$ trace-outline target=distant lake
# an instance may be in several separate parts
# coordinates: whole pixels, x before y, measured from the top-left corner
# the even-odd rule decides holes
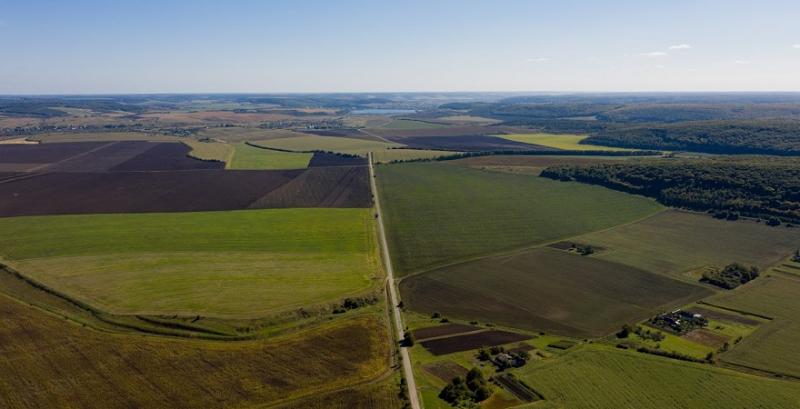
[[[361,109],[352,111],[351,113],[357,115],[395,115],[412,114],[418,111],[411,109],[382,109],[376,108],[374,109]]]

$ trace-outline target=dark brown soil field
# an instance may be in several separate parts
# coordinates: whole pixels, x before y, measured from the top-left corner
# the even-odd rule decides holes
[[[732,322],[752,326],[757,326],[763,323],[757,320],[733,313],[727,313],[703,308],[693,307],[690,312],[703,315],[704,317],[716,320]]]
[[[438,326],[421,328],[414,331],[414,335],[417,340],[423,340],[436,337],[461,334],[463,333],[477,331],[482,328],[479,327],[461,324],[447,324]]]
[[[467,369],[456,363],[451,361],[442,361],[424,365],[423,370],[443,381],[448,383],[456,377],[464,377],[468,373]]]
[[[367,158],[338,155],[334,153],[320,152],[316,152],[312,157],[307,167],[317,167],[340,166],[368,166]]]
[[[41,164],[58,162],[103,146],[107,142],[82,142],[80,143],[61,143],[39,144],[26,144],[18,145],[12,144],[6,145],[4,144],[0,145],[0,163],[34,163]]]
[[[0,184],[0,217],[30,215],[108,213],[231,210],[246,208],[260,197],[288,182],[300,174],[302,170],[278,171],[218,171],[211,170],[187,172],[121,172],[99,173],[50,173]]]
[[[343,207],[366,208],[373,206],[369,181],[369,175],[367,167],[346,167],[334,166],[332,167],[318,167],[305,170],[293,180],[255,200],[249,207],[254,209],[269,208],[314,207]]]
[[[111,334],[85,328],[57,316],[51,315],[0,295],[0,372],[4,374],[0,387],[0,407],[7,408],[215,408],[248,407],[345,387],[374,379],[387,371],[389,351],[383,324],[375,317],[365,316],[269,341],[224,342],[173,339],[136,335]]]
[[[421,313],[439,312],[447,316],[460,319],[487,321],[525,329],[553,332],[566,335],[600,337],[612,332],[624,324],[644,319],[659,311],[692,302],[711,294],[710,290],[620,264],[546,248],[527,251],[510,256],[492,257],[448,267],[404,279],[400,285],[402,297],[408,308]]]
[[[141,141],[121,141],[110,143],[96,150],[91,151],[79,157],[62,162],[48,167],[46,171],[63,172],[101,172],[106,171],[154,148],[160,144]]]
[[[190,146],[180,143],[159,143],[152,148],[110,169],[112,171],[157,171],[180,170],[193,170],[224,169],[225,165],[223,162],[213,161],[204,161],[189,157],[188,154],[191,150]]]
[[[473,334],[461,335],[420,342],[421,345],[434,355],[442,355],[471,350],[480,348],[506,344],[530,339],[531,337],[527,335],[497,330],[492,330]]]
[[[395,142],[406,144],[408,148],[419,149],[433,149],[457,151],[490,151],[503,150],[512,151],[535,150],[545,151],[557,149],[513,141],[493,136],[477,135],[460,135],[458,136],[427,136],[395,138],[387,138]]]
[[[320,136],[343,137],[359,139],[359,138],[363,139],[364,138],[374,139],[363,133],[357,129],[328,129],[326,130],[302,130],[303,133],[311,134]]]
[[[694,342],[704,345],[712,347],[717,348],[721,347],[725,342],[729,341],[730,338],[726,336],[713,333],[704,329],[698,329],[693,331],[692,331],[685,335],[683,337]]]

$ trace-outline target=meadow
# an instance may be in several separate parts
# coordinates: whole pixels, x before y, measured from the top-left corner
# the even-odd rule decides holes
[[[260,148],[246,143],[237,143],[234,147],[235,149],[228,166],[229,169],[240,170],[269,170],[292,169],[303,169],[307,167],[313,155],[312,153],[304,153],[286,152]]]
[[[575,241],[606,249],[592,256],[597,258],[634,266],[644,270],[696,281],[700,277],[684,274],[708,266],[724,266],[735,261],[764,268],[785,258],[800,245],[800,229],[780,227],[769,227],[764,224],[746,220],[732,222],[715,219],[707,215],[674,210],[669,210],[639,222],[576,237]]]
[[[0,315],[3,323],[0,327],[0,370],[4,377],[0,385],[0,406],[26,408],[101,408],[105,409],[139,407],[156,408],[192,407],[215,408],[248,407],[330,392],[375,379],[389,371],[389,345],[385,341],[386,328],[382,319],[374,315],[367,315],[324,325],[314,329],[267,340],[236,342],[199,341],[137,335],[113,334],[86,328],[0,295]]]
[[[631,351],[624,351],[598,346],[584,346],[557,359],[526,365],[517,375],[551,402],[560,407],[568,407],[572,409],[608,409],[626,407],[656,409],[688,408],[717,409],[786,408],[795,407],[800,398],[800,390],[797,383],[745,374],[701,364],[697,364],[651,356]]]
[[[616,263],[595,259],[548,248],[538,248],[511,255],[492,257],[455,265],[405,278],[400,285],[402,297],[411,310],[429,314],[435,312],[463,320],[476,320],[531,330],[552,332],[575,337],[600,337],[617,330],[624,324],[640,321],[658,312],[676,307],[712,294],[710,290]],[[597,314],[598,309],[604,311],[603,315]]]
[[[603,229],[644,217],[663,209],[660,205],[651,200],[598,187],[575,183],[566,183],[530,176],[481,171],[445,163],[410,163],[406,164],[380,165],[376,169],[389,242],[396,268],[400,275],[506,250],[552,241],[590,231]]]
[[[371,151],[383,150],[392,147],[398,147],[403,145],[373,140],[357,139],[353,138],[334,136],[328,136],[309,135],[294,137],[255,141],[254,145],[271,148],[302,152],[318,150],[350,154],[364,155]]]
[[[773,318],[769,323],[763,324],[751,335],[747,337],[730,351],[720,357],[725,362],[764,370],[800,378],[800,355],[796,349],[800,342],[800,298],[800,278],[777,272],[768,272],[765,276],[735,290],[722,293],[708,301],[716,305],[766,316]]]
[[[607,151],[629,151],[633,149],[611,147],[583,144],[579,143],[588,137],[584,135],[563,134],[533,133],[531,134],[510,134],[498,135],[499,137],[513,141],[556,148],[565,150],[588,151],[596,151],[600,150]]]
[[[156,214],[87,215],[0,218],[0,253],[13,268],[44,284],[70,296],[114,313],[205,315],[243,317],[258,316],[310,304],[331,301],[368,289],[380,274],[371,212],[366,209],[272,209],[266,210]]]

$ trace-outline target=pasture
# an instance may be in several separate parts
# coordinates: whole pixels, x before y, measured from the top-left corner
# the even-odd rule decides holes
[[[761,325],[753,334],[747,337],[730,351],[722,355],[721,359],[725,362],[759,369],[800,378],[800,355],[797,351],[797,345],[800,345],[800,298],[800,281],[798,277],[773,271],[758,279],[733,291],[724,292],[708,301],[712,304],[769,317],[774,319]]]
[[[380,275],[380,265],[376,252],[372,215],[368,209],[272,209],[251,211],[26,217],[0,219],[0,253],[13,268],[42,283],[72,297],[113,313],[202,315],[240,317],[262,316],[311,304],[333,301],[369,289]]]
[[[651,200],[590,185],[559,182],[537,177],[483,171],[442,163],[409,163],[377,166],[376,170],[390,248],[399,275],[498,252],[557,240],[590,231],[603,229],[644,217],[661,210],[662,206]]]
[[[513,141],[565,150],[588,151],[596,151],[600,150],[607,151],[629,151],[634,149],[619,148],[593,145],[579,143],[588,137],[584,135],[563,134],[533,133],[531,134],[509,134],[499,135],[499,137]]]
[[[769,227],[764,224],[746,220],[740,220],[735,222],[718,220],[706,215],[674,210],[669,210],[639,222],[576,237],[575,241],[607,249],[590,257],[592,257],[634,266],[644,270],[696,281],[698,277],[687,273],[705,266],[722,267],[734,261],[764,268],[783,259],[800,246],[800,229],[780,227]]]
[[[308,166],[313,154],[311,153],[304,153],[286,152],[256,147],[245,143],[236,143],[233,155],[228,167],[231,169],[246,170],[271,170],[294,169],[304,169]]]
[[[392,147],[398,147],[402,145],[380,141],[334,136],[328,136],[308,135],[288,138],[261,140],[253,142],[254,145],[270,148],[302,152],[315,151],[315,150],[326,151],[350,154],[363,155],[371,151],[383,150]]]
[[[343,320],[310,330],[265,341],[230,342],[192,341],[148,336],[113,334],[88,329],[0,295],[0,341],[0,373],[4,374],[0,387],[0,407],[68,408],[77,407],[110,409],[136,407],[159,408],[189,407],[220,408],[251,406],[330,391],[373,379],[388,371],[389,344],[383,339],[386,329],[382,320],[372,315]]]
[[[623,265],[546,248],[538,248],[511,255],[485,258],[436,270],[405,278],[400,284],[402,298],[409,309],[423,313],[440,312],[446,316],[466,320],[477,320],[530,330],[551,332],[576,337],[600,337],[619,329],[624,324],[639,321],[661,311],[685,304],[711,294],[710,290]]]
[[[797,383],[745,374],[701,364],[691,363],[647,355],[631,351],[624,351],[597,346],[585,346],[558,358],[530,364],[521,369],[518,376],[556,406],[578,409],[610,409],[623,407],[657,409],[687,408],[714,409],[787,408],[795,407],[800,398],[800,389]]]

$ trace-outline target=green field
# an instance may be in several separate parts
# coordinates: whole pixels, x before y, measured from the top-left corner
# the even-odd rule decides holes
[[[773,318],[769,323],[763,324],[751,335],[721,357],[723,361],[789,375],[800,378],[800,355],[797,350],[800,340],[800,278],[780,273],[772,272],[732,291],[722,293],[708,301],[714,304],[734,309],[767,316]]]
[[[239,143],[235,145],[235,150],[228,167],[231,169],[246,170],[259,170],[298,169],[307,168],[313,154],[311,153],[304,153],[286,152],[260,148],[243,143]]]
[[[383,149],[379,150],[373,151],[373,158],[375,163],[388,163],[394,161],[406,161],[420,159],[430,159],[462,153],[460,152],[456,152],[436,150],[406,149]]]
[[[196,140],[185,140],[182,141],[192,149],[189,155],[202,160],[214,160],[229,163],[234,152],[234,146],[226,143],[216,142],[203,142]]]
[[[664,208],[651,200],[598,187],[575,183],[558,182],[539,177],[482,171],[444,163],[410,163],[378,166],[376,170],[392,256],[400,275],[415,271],[504,250],[556,240],[590,231],[603,229],[634,220],[659,211]]]
[[[696,281],[700,276],[682,273],[708,266],[723,266],[735,261],[764,268],[784,258],[800,246],[800,229],[776,228],[745,220],[733,222],[717,220],[707,215],[671,210],[634,224],[630,224],[573,238],[579,242],[606,249],[592,256],[637,267],[647,271],[661,273]]]
[[[286,129],[265,129],[250,127],[216,127],[202,130],[196,136],[201,139],[203,138],[218,139],[232,143],[248,141],[262,140],[293,137],[307,134]]]
[[[518,142],[551,147],[566,150],[591,151],[603,150],[606,151],[623,151],[632,149],[609,147],[584,144],[578,143],[588,137],[584,135],[560,134],[534,133],[532,134],[518,134],[496,135],[499,137]]]
[[[577,337],[600,337],[618,330],[623,324],[637,322],[661,311],[671,309],[710,295],[710,290],[619,264],[548,248],[539,248],[512,255],[485,258],[467,263],[458,264],[406,278],[401,283],[401,296],[411,310],[429,314],[436,312],[467,321],[475,320],[531,330],[552,332]]]
[[[396,119],[391,122],[387,124],[382,126],[381,128],[386,129],[398,129],[402,130],[409,129],[436,129],[445,128],[450,125],[416,120],[406,119]]]
[[[371,212],[366,209],[273,209],[267,210],[154,214],[94,215],[0,218],[0,253],[12,267],[41,282],[68,295],[114,313],[181,314],[245,317],[258,316],[315,303],[337,300],[347,295],[368,289],[380,271],[376,250]]]
[[[312,151],[319,150],[350,154],[365,155],[369,152],[383,150],[392,147],[398,147],[403,145],[398,144],[373,140],[359,139],[343,137],[337,137],[308,135],[288,138],[282,138],[258,141],[253,142],[253,144],[264,147],[294,151]]]
[[[586,346],[557,359],[529,365],[521,369],[519,377],[544,396],[546,400],[571,409],[595,409],[636,408],[659,409],[689,408],[716,409],[789,408],[796,407],[800,399],[800,386],[795,382],[777,380],[715,368],[709,365],[696,364],[647,355],[631,351],[622,351],[596,346]]]

